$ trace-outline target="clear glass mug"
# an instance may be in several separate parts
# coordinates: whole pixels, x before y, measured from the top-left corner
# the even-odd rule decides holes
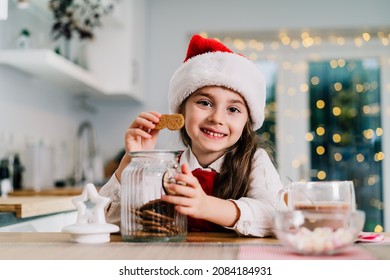
[[[167,203],[161,200],[161,196],[165,193],[164,182],[168,180],[173,180],[173,176],[177,172],[179,151],[172,151],[155,150],[153,151],[130,152],[131,161],[122,173],[121,182],[121,233],[123,241],[138,242],[142,242],[181,241],[186,239],[187,231],[187,217],[177,212],[173,204]]]
[[[286,209],[283,203],[287,204],[287,210],[295,210],[308,211],[338,213],[356,211],[356,202],[353,181],[316,181],[314,182],[293,182],[288,186],[280,191],[278,194],[278,201],[279,203],[278,210]]]

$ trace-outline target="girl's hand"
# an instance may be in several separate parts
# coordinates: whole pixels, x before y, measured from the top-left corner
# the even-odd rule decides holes
[[[162,200],[176,205],[175,208],[179,213],[190,216],[194,218],[202,219],[206,219],[207,215],[207,210],[210,209],[207,205],[209,196],[204,192],[197,178],[193,176],[187,164],[183,164],[181,168],[182,174],[175,175],[175,181],[181,183],[179,184],[172,183],[167,186],[170,191],[176,195],[166,195],[162,197]]]
[[[194,218],[206,220],[225,227],[231,227],[236,224],[240,216],[240,210],[234,202],[230,200],[221,199],[216,197],[207,195],[203,190],[199,182],[195,176],[193,176],[187,164],[182,164],[182,174],[175,175],[176,182],[180,182],[180,184],[169,184],[168,187],[171,192],[176,194],[174,195],[164,195],[161,199],[169,203],[175,204],[175,209],[180,213]]]
[[[155,147],[159,130],[155,130],[155,123],[158,123],[161,117],[161,114],[157,112],[142,112],[133,122],[126,131],[125,136],[125,146],[126,152],[130,152],[146,150],[151,150]]]
[[[128,153],[131,152],[146,150],[151,150],[155,147],[159,130],[155,130],[155,123],[158,123],[161,117],[161,114],[157,112],[142,112],[133,122],[128,128],[125,133],[125,149],[126,151],[122,158],[120,163],[115,173],[117,180],[121,183],[121,176],[123,171],[129,163],[131,159]]]

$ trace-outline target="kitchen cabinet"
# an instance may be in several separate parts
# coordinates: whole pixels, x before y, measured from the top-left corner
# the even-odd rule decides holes
[[[86,52],[87,70],[81,67],[48,49],[20,49],[0,50],[0,64],[8,65],[33,76],[61,86],[71,93],[91,97],[95,99],[129,101],[142,102],[143,57],[144,27],[143,21],[144,13],[144,0],[132,0],[130,1],[119,1],[116,5],[113,14],[107,16],[101,28],[97,29],[94,39],[86,44]],[[46,6],[38,5],[36,8],[46,15],[51,13]]]
[[[120,1],[115,8],[116,13],[106,21],[103,22],[104,28],[98,29],[96,33],[96,37],[92,42],[88,44],[86,52],[89,70],[98,80],[103,82],[106,86],[106,90],[111,94],[129,93],[134,98],[142,102],[143,90],[144,48],[145,31],[144,27],[145,1],[141,0],[132,0],[128,1]]]
[[[58,213],[55,214],[39,217],[23,222],[16,223],[11,225],[0,227],[0,232],[61,232],[63,227],[73,224],[77,223],[77,211],[72,211],[68,212]]]

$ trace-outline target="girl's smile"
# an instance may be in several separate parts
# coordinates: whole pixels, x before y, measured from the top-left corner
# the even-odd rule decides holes
[[[213,131],[210,129],[205,128],[201,128],[202,132],[203,132],[209,136],[210,136],[211,139],[219,139],[223,137],[227,136],[227,134],[221,133],[214,131]]]

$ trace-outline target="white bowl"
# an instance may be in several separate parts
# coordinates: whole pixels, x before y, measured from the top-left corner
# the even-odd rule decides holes
[[[277,237],[283,244],[299,254],[310,255],[328,255],[337,254],[354,243],[358,235],[363,229],[365,221],[365,212],[358,210],[346,213],[336,213],[309,211],[283,211],[277,212],[275,218],[275,229]]]

